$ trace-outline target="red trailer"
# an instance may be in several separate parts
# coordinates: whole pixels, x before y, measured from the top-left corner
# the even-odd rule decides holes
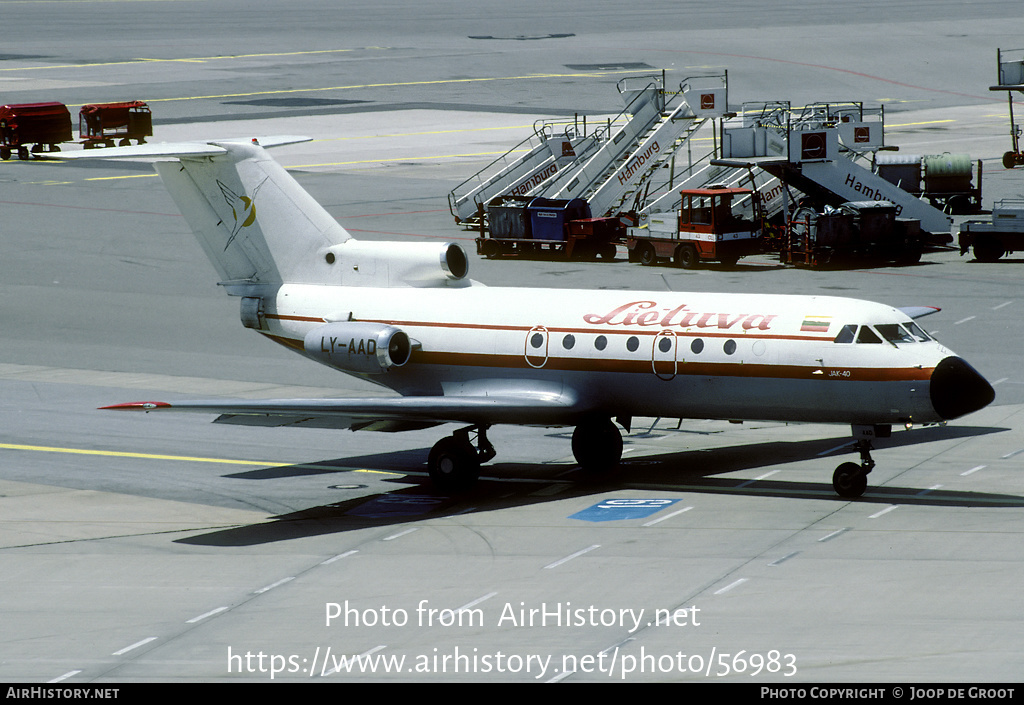
[[[31,153],[60,151],[59,143],[72,141],[72,128],[70,114],[65,104],[55,102],[6,105],[0,107],[0,158],[7,160],[16,151],[20,160],[28,159]]]
[[[85,149],[114,146],[116,139],[121,147],[130,145],[130,140],[135,139],[138,144],[144,144],[146,137],[152,136],[152,121],[151,112],[147,104],[141,101],[129,101],[125,102],[85,105],[81,108],[79,118],[79,132]]]

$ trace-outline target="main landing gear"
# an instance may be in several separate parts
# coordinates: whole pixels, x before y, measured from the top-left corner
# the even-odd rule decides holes
[[[433,446],[428,457],[428,470],[435,487],[441,491],[457,492],[469,489],[478,479],[481,464],[490,460],[496,455],[496,451],[486,437],[487,426],[470,426],[457,431],[451,436],[442,439]],[[475,433],[476,437],[476,446],[470,436]]]
[[[843,498],[856,499],[863,495],[867,487],[867,476],[876,465],[869,453],[873,449],[870,438],[879,437],[888,437],[891,432],[891,427],[868,427],[854,426],[854,434],[860,436],[855,442],[855,448],[859,451],[861,458],[860,463],[846,462],[839,465],[836,469],[833,476],[833,486],[837,494]]]
[[[575,458],[585,473],[593,476],[603,474],[617,466],[621,459],[623,443],[621,434],[610,418],[598,418],[579,423],[572,436],[572,451]]]
[[[458,430],[452,435],[442,439],[433,446],[428,457],[428,471],[435,488],[442,492],[461,492],[469,489],[478,479],[481,465],[495,457],[496,452],[486,435],[487,425],[475,425]],[[619,464],[622,455],[623,443],[621,434],[610,418],[598,418],[581,422],[576,428],[572,437],[572,452],[586,474],[597,475],[607,472]],[[628,429],[629,419],[619,418],[620,422]]]

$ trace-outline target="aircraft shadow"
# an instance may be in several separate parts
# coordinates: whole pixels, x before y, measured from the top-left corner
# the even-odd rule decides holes
[[[225,547],[250,546],[382,526],[402,525],[456,513],[474,513],[631,489],[819,500],[846,502],[835,495],[831,482],[834,456],[849,453],[842,448],[850,439],[846,436],[793,442],[779,441],[708,449],[677,451],[625,459],[617,471],[595,478],[557,464],[494,463],[483,466],[480,480],[471,492],[454,496],[435,493],[430,487],[425,465],[428,448],[337,459],[228,474],[223,477],[256,481],[317,474],[327,475],[350,472],[355,468],[380,470],[405,476],[387,480],[403,486],[392,491],[314,507],[274,517],[270,521],[219,530],[176,540],[180,544]],[[951,490],[936,490],[870,485],[864,496],[854,501],[861,503],[962,507],[1024,507],[1024,496]],[[900,433],[876,443],[876,450],[999,433],[1010,429],[992,427],[935,427]],[[718,475],[816,458],[822,462],[822,482],[796,482],[769,479],[746,480]],[[565,485],[555,494],[536,493],[534,489],[556,483]],[[517,484],[526,489],[520,492],[508,490]]]

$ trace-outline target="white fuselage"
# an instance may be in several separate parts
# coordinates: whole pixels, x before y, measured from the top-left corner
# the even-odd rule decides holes
[[[944,419],[933,406],[928,386],[936,365],[953,354],[928,336],[905,336],[902,342],[833,342],[843,326],[904,325],[916,329],[908,316],[889,306],[842,297],[496,288],[475,285],[459,288],[383,288],[285,284],[266,301],[264,334],[301,352],[303,339],[316,325],[347,320],[393,325],[407,333],[416,345],[407,363],[381,374],[361,376],[407,395],[461,395],[508,393],[547,393],[569,397],[588,412],[622,415],[871,424],[936,422]]]

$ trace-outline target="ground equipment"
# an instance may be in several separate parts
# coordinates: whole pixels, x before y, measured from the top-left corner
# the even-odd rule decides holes
[[[975,259],[982,262],[994,262],[1006,254],[1017,251],[1024,251],[1024,199],[1003,199],[995,203],[989,220],[969,220],[961,224],[958,239],[961,255],[965,254],[973,247]]]
[[[708,187],[708,188],[680,190],[681,204],[677,213],[651,213],[644,227],[629,227],[626,242],[630,261],[637,261],[645,265],[651,265],[668,258],[679,266],[689,269],[695,268],[703,261],[718,261],[727,266],[733,266],[740,257],[762,251],[762,227],[759,193],[746,188]]]
[[[71,141],[72,133],[70,114],[65,104],[55,102],[28,104],[15,104],[0,106],[0,158],[8,160],[15,151],[19,158],[25,160],[30,158],[30,153],[55,152],[60,151],[59,143]]]
[[[911,194],[925,199],[934,207],[947,214],[960,215],[977,213],[981,210],[983,165],[981,160],[973,161],[969,154],[949,153],[926,155],[906,154],[898,152],[879,152],[875,155],[873,172]],[[977,173],[976,188],[973,178],[975,168]]]
[[[1024,155],[1020,148],[1019,140],[1021,133],[1021,127],[1015,123],[1013,108],[1013,92],[1024,93],[1024,49],[1006,50],[997,49],[997,68],[998,84],[990,87],[991,91],[1007,91],[1012,150],[1003,154],[1002,163],[1005,168],[1010,169],[1018,165],[1024,164]]]
[[[79,115],[79,133],[85,149],[114,146],[116,139],[118,146],[128,146],[133,138],[139,144],[144,144],[146,137],[153,136],[151,110],[143,101],[129,101],[116,103],[90,104],[82,106]]]
[[[897,217],[897,207],[887,200],[847,202],[837,208],[827,207],[822,211],[806,206],[797,208],[789,219],[780,252],[780,262],[813,268],[841,265],[848,262],[883,261],[912,264],[920,260],[924,244],[919,220]]]

